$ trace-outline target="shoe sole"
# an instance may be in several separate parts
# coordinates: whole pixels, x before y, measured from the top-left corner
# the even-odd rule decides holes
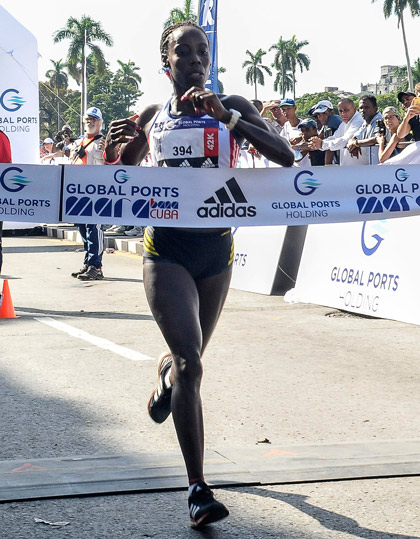
[[[170,409],[166,416],[159,420],[153,417],[151,411],[151,405],[159,384],[162,364],[167,357],[172,355],[170,352],[165,352],[159,357],[158,370],[157,385],[151,394],[148,401],[147,407],[149,415],[153,421],[160,424],[164,422],[170,414],[171,410]],[[168,396],[161,398],[161,403],[165,403],[171,399],[172,390],[166,395]]]
[[[196,521],[190,518],[191,527],[195,529],[200,529],[205,526],[212,523],[219,521],[229,516],[229,511],[225,508],[214,513],[210,512],[205,514],[200,519]]]
[[[84,278],[82,273],[82,279],[79,275],[77,278],[82,281],[89,281],[96,280],[100,280],[104,279],[104,277],[103,275],[95,277],[96,278]]]

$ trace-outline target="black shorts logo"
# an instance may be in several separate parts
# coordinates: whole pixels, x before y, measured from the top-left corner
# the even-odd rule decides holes
[[[197,211],[198,217],[203,218],[238,217],[255,217],[256,213],[256,207],[249,204],[242,190],[234,177],[233,177],[226,182],[224,186],[216,191],[214,195],[204,201],[205,206],[199,207]]]

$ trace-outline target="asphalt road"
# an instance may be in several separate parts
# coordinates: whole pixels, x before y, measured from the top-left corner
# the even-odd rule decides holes
[[[146,403],[156,378],[156,357],[166,347],[149,311],[142,286],[141,257],[118,253],[104,255],[104,281],[84,283],[71,278],[70,273],[81,266],[82,254],[74,244],[45,238],[4,238],[4,278],[8,278],[17,319],[0,320],[0,375],[1,413],[0,460],[161,451],[178,448],[171,419],[161,426],[153,425],[146,412]],[[348,316],[324,307],[300,304],[291,306],[278,296],[265,296],[232,290],[216,331],[204,357],[205,373],[202,390],[205,414],[207,448],[251,447],[264,438],[277,445],[414,439],[420,437],[420,369],[418,349],[420,327],[392,321]],[[420,482],[418,477],[397,478],[218,489],[217,496],[229,506],[232,516],[200,533],[189,529],[185,491],[84,497],[0,504],[0,539],[52,537],[71,537],[76,539],[145,537],[164,538],[204,537],[217,538],[369,538],[376,539],[420,537]],[[67,526],[57,528],[34,522],[34,518],[70,522]],[[108,350],[100,347],[94,337],[105,339],[123,348]],[[142,354],[133,359],[126,350]],[[79,329],[88,340],[74,334]]]

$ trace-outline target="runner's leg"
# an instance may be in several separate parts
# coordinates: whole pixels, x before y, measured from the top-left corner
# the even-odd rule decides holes
[[[204,429],[200,392],[202,372],[201,355],[210,338],[216,324],[228,290],[230,275],[230,271],[202,280],[196,283],[184,267],[170,263],[151,262],[144,265],[144,282],[147,298],[153,314],[172,353],[173,359],[173,385],[171,405],[175,427],[186,464],[189,480],[203,478]]]

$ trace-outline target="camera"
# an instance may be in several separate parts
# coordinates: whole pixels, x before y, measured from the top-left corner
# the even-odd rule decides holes
[[[377,120],[377,124],[376,133],[380,135],[385,135],[386,133],[386,127],[384,121],[380,119],[381,120]]]
[[[65,133],[69,135],[71,135],[70,134],[69,130],[62,130],[58,132],[57,132],[54,138],[54,142],[55,142],[57,148],[61,150],[64,148],[65,144],[65,139],[64,135]],[[69,143],[71,143],[77,140],[77,139],[78,138],[69,136]]]

